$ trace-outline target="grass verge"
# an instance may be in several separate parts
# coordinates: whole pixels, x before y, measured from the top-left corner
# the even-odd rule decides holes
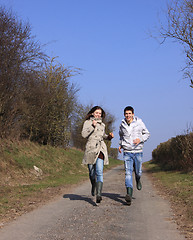
[[[175,220],[179,227],[185,234],[186,238],[193,239],[193,172],[186,173],[177,171],[164,171],[155,163],[151,161],[143,163],[143,166],[152,178],[155,185],[161,195],[169,198],[173,211],[175,215]]]
[[[88,179],[88,171],[87,166],[82,165],[83,152],[76,149],[65,149],[48,146],[42,146],[27,141],[23,142],[16,142],[4,141],[0,143],[0,211],[0,228],[7,222],[26,212],[28,212],[53,199],[57,196],[73,186],[78,184]],[[104,172],[105,171],[120,164],[120,160],[110,159],[110,165],[104,167]],[[42,171],[40,172],[34,171],[34,166],[38,167]]]

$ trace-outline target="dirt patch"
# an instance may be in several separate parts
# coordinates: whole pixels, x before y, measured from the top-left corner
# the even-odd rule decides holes
[[[169,200],[173,214],[173,221],[178,225],[178,229],[184,234],[187,239],[193,239],[193,225],[191,221],[191,220],[188,219],[187,212],[187,206],[184,202],[180,201],[177,201],[174,197],[174,193],[164,186],[162,184],[160,180],[155,177],[149,172],[147,172],[147,175],[150,180],[151,180],[152,184],[155,188],[155,189],[162,198]]]

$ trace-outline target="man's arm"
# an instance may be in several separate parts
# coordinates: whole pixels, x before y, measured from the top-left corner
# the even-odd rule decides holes
[[[142,123],[142,140],[143,142],[147,141],[150,136],[150,133],[143,122]]]
[[[122,145],[123,133],[120,125],[119,130],[119,138],[120,136],[119,143],[119,148],[118,149],[119,153],[123,152],[121,151]]]

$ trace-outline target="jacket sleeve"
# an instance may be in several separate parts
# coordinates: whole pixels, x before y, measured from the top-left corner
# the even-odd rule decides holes
[[[104,141],[105,140],[109,140],[109,141],[113,138],[111,136],[105,133],[103,136]]]
[[[111,135],[107,134],[104,132],[103,139],[105,140],[109,140],[109,142],[112,138]],[[105,128],[104,127],[104,129],[105,129]]]
[[[92,122],[88,120],[86,120],[83,125],[82,131],[81,134],[83,138],[88,138],[94,131],[94,127],[92,126]]]
[[[150,134],[144,123],[142,121],[142,137],[141,141],[143,142],[147,141],[150,136]]]
[[[122,146],[122,144],[123,134],[122,129],[120,124],[119,131],[119,145]]]
[[[104,141],[105,140],[109,140],[108,137],[108,136],[110,136],[105,133],[103,136]]]

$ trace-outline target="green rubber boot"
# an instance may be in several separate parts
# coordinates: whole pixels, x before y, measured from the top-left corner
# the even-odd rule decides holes
[[[92,184],[91,191],[91,195],[94,196],[95,196],[96,184],[96,180],[94,179],[89,180],[91,181],[91,186]]]
[[[138,190],[141,190],[142,189],[142,185],[140,179],[140,177],[136,177],[136,185]]]
[[[133,188],[129,187],[127,189],[127,193],[125,197],[125,199],[128,205],[132,205],[131,204],[133,192]]]
[[[103,182],[96,182],[96,203],[100,203],[102,199],[101,192],[102,192]]]

